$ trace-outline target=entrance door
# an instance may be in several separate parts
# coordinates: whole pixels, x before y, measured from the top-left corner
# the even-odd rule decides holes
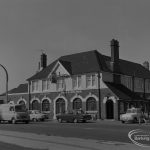
[[[65,100],[61,98],[59,98],[56,102],[56,114],[63,113],[65,112]]]
[[[114,119],[114,108],[113,101],[111,100],[107,100],[106,105],[106,115],[107,119]]]

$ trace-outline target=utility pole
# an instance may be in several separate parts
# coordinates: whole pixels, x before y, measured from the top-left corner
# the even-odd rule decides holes
[[[4,70],[6,74],[6,100],[8,104],[8,73],[6,68],[1,64],[0,65]]]

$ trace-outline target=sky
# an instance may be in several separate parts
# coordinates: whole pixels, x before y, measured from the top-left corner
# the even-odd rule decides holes
[[[150,61],[150,0],[0,0],[0,62],[7,70],[9,77],[9,89],[16,88],[19,84],[26,83],[26,79],[32,76],[37,71],[41,53],[41,49],[43,49],[47,55],[49,64],[60,56],[97,49],[102,54],[110,56],[110,42],[113,38],[118,40],[120,45],[120,58],[142,64],[145,61]],[[6,79],[4,70],[0,67],[0,93],[4,92],[6,87],[5,84]]]

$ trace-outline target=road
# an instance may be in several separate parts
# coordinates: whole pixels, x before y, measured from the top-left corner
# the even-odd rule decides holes
[[[32,134],[30,133],[34,133],[37,135],[43,135],[47,137],[52,137],[56,139],[56,137],[60,137],[62,141],[66,139],[72,139],[71,143],[74,139],[76,140],[80,139],[81,142],[82,138],[84,140],[92,140],[89,142],[93,142],[97,141],[107,143],[113,142],[114,143],[120,142],[125,143],[131,144],[131,142],[128,136],[129,131],[136,129],[142,129],[146,131],[150,131],[150,124],[141,124],[143,125],[135,124],[121,124],[120,122],[116,121],[101,121],[85,123],[60,123],[53,121],[50,121],[46,122],[39,122],[27,124],[0,124],[0,130],[3,131],[15,131],[14,133],[17,134],[16,132],[27,133]],[[50,143],[56,144],[51,138]],[[57,144],[60,144],[57,138],[58,143]],[[83,143],[86,143],[86,141],[83,141]],[[6,150],[9,150],[9,148],[6,148]],[[0,143],[0,145],[2,144],[4,143]],[[8,137],[5,138],[8,139]],[[6,140],[2,141],[5,142],[5,141]],[[17,149],[18,148],[14,149],[17,150]],[[14,135],[13,133],[11,134]]]

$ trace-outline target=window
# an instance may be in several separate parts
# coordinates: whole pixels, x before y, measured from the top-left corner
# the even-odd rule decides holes
[[[141,78],[136,78],[135,81],[135,87],[138,89],[144,89],[144,80]]]
[[[44,101],[43,99],[42,106],[42,111],[50,111],[50,104],[48,100],[46,98]]]
[[[121,78],[121,83],[125,86],[131,90],[132,90],[132,78],[133,77],[129,76],[122,75]]]
[[[21,100],[19,103],[20,105],[24,105],[25,107],[25,101]]]
[[[77,88],[77,77],[73,77],[72,80],[73,89]]]
[[[96,75],[86,75],[86,86],[87,88],[91,87],[95,87],[96,85]]]
[[[72,79],[73,90],[74,89],[82,87],[81,86],[81,80],[82,82],[81,77],[80,75],[78,76],[74,76]]]
[[[32,103],[32,110],[40,110],[40,105],[38,101],[36,100],[35,99]]]
[[[80,98],[76,98],[73,102],[73,109],[78,109],[82,108],[82,102]]]
[[[42,89],[43,91],[47,90],[47,82],[48,81],[44,80],[42,82]]]
[[[49,78],[47,81],[47,87],[48,91],[50,88],[50,84],[51,82]]]
[[[32,92],[38,91],[39,88],[38,81],[32,81]]]
[[[56,114],[63,113],[65,113],[65,100],[61,98],[59,98],[56,102]]]
[[[86,106],[86,110],[89,111],[96,111],[97,106],[96,108],[96,102],[95,98],[91,97],[87,99]]]
[[[42,90],[45,91],[50,89],[51,81],[52,80],[48,79],[46,80],[42,80]]]
[[[150,92],[150,79],[146,79],[145,81],[145,85],[147,93],[149,90]]]
[[[92,87],[96,85],[96,76],[94,75],[90,76],[92,77]]]
[[[57,82],[57,89],[59,90],[63,90],[65,87],[64,83],[64,79],[58,79]]]

